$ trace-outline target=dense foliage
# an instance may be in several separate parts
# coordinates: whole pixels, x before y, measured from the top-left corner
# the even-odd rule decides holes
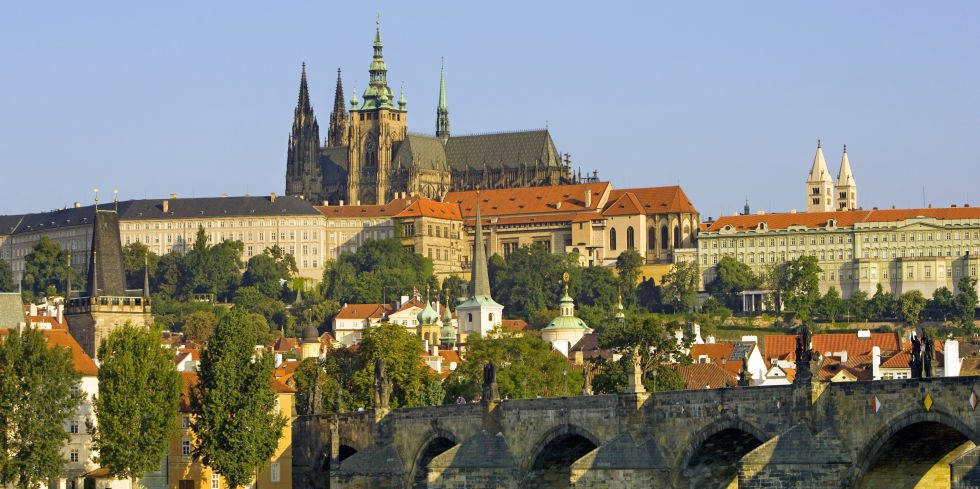
[[[628,376],[632,371],[632,363],[633,355],[639,354],[644,387],[649,391],[679,390],[685,387],[683,379],[669,364],[682,363],[690,363],[690,357],[682,352],[681,347],[690,347],[689,343],[679,342],[674,335],[676,331],[685,329],[685,325],[678,316],[668,316],[646,313],[634,314],[627,314],[626,320],[612,324],[600,338],[600,346],[612,349],[623,356],[617,361],[599,361],[593,386],[596,393],[613,393],[625,391]]]
[[[16,486],[22,488],[37,487],[62,474],[65,461],[61,451],[68,438],[64,425],[68,418],[74,414],[83,397],[75,389],[80,375],[74,370],[71,355],[67,349],[48,346],[40,330],[28,329],[22,333],[13,328],[0,343],[0,485]]]
[[[24,264],[25,268],[22,277],[23,292],[28,300],[43,296],[64,293],[70,276],[74,288],[79,287],[78,275],[70,265],[70,253],[62,249],[60,245],[46,236],[42,236],[29,253],[24,257]]]
[[[398,239],[368,240],[360,246],[355,253],[344,253],[336,262],[327,262],[323,277],[325,297],[343,303],[373,303],[392,302],[402,295],[409,295],[413,289],[420,290],[435,289],[437,284],[432,271],[432,262],[427,258],[407,250]]]
[[[99,372],[99,394],[94,404],[98,425],[93,447],[99,452],[98,461],[116,477],[138,479],[158,468],[177,429],[181,380],[174,364],[172,352],[160,345],[160,331],[126,325],[113,331],[101,344],[97,356],[101,360]]]
[[[11,266],[6,260],[0,259],[0,292],[12,292],[16,291],[16,288]]]
[[[276,407],[276,394],[271,386],[273,359],[271,355],[255,356],[254,346],[258,339],[245,313],[233,310],[219,321],[211,338],[202,354],[199,369],[199,383],[191,392],[191,406],[196,415],[191,426],[196,435],[195,456],[224,477],[232,488],[249,484],[258,468],[268,461],[276,449],[286,420]]]

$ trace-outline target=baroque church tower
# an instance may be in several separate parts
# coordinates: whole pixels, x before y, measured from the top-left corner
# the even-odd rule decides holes
[[[347,195],[352,204],[383,204],[393,197],[391,177],[393,147],[394,143],[404,140],[407,133],[404,95],[395,107],[392,92],[387,83],[387,71],[383,56],[383,44],[381,38],[379,20],[373,45],[374,55],[369,69],[370,82],[363,95],[360,107],[351,109],[349,134]]]
[[[807,182],[807,212],[830,212],[834,211],[834,198],[833,189],[834,183],[828,170],[822,150],[820,141],[818,139],[818,144],[809,176]]]
[[[305,62],[301,69],[301,78],[297,104],[294,110],[294,119],[288,143],[287,160],[286,195],[300,195],[314,203],[318,203],[322,198],[322,175],[319,162],[320,145],[319,140],[319,127],[311,105],[306,74]]]

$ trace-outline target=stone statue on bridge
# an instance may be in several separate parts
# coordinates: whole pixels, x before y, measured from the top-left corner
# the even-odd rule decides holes
[[[375,410],[385,410],[389,409],[390,398],[392,387],[390,379],[386,376],[383,359],[379,358],[375,360],[374,379],[374,404]]]
[[[495,363],[492,361],[484,366],[483,375],[483,392],[482,401],[483,403],[496,402],[500,401],[500,396],[496,378],[496,368]]]
[[[911,357],[909,364],[911,371],[911,379],[922,378],[922,343],[916,333],[913,333],[911,337]]]
[[[934,341],[923,328],[922,341],[922,352],[921,356],[923,365],[922,374],[923,378],[929,378],[933,377],[933,372],[932,363],[934,351]]]
[[[800,326],[797,338],[795,351],[797,370],[793,383],[810,383],[812,380],[811,362],[813,361],[811,346],[811,335],[809,325],[805,323]]]
[[[586,362],[583,371],[583,380],[582,395],[588,396],[593,395],[593,388],[592,384],[593,380],[593,368],[590,362]]]

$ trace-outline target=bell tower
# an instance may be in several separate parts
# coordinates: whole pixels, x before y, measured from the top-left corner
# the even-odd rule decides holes
[[[830,175],[822,150],[820,141],[818,139],[818,144],[809,176],[806,184],[807,190],[807,212],[830,212],[834,211],[834,182]]]
[[[404,140],[407,132],[405,102],[403,97],[396,107],[392,92],[387,83],[387,69],[384,61],[379,18],[376,28],[376,34],[373,45],[373,57],[370,67],[370,81],[359,107],[352,106],[350,113],[348,199],[353,204],[384,204],[391,196],[390,180],[393,143]]]

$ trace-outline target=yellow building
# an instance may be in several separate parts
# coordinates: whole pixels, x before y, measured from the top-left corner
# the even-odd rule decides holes
[[[181,400],[180,428],[169,449],[167,470],[170,489],[229,489],[226,481],[209,467],[193,459],[194,435],[190,425],[194,415],[189,407],[189,393],[191,388],[198,383],[197,372],[181,372],[184,388]],[[249,488],[254,489],[292,489],[292,423],[295,416],[294,401],[295,390],[275,377],[271,381],[276,394],[276,410],[288,420],[280,438],[279,444],[269,462],[259,469],[255,479]]]
[[[846,297],[859,290],[873,295],[879,283],[886,292],[899,294],[916,289],[928,297],[938,288],[945,286],[955,293],[957,283],[962,276],[976,277],[980,261],[980,207],[950,207],[946,208],[866,210],[725,216],[710,224],[698,237],[698,252],[704,285],[714,278],[716,265],[721,257],[728,256],[748,265],[758,273],[771,266],[806,255],[815,256],[822,271],[819,276],[821,293],[834,286]]]

